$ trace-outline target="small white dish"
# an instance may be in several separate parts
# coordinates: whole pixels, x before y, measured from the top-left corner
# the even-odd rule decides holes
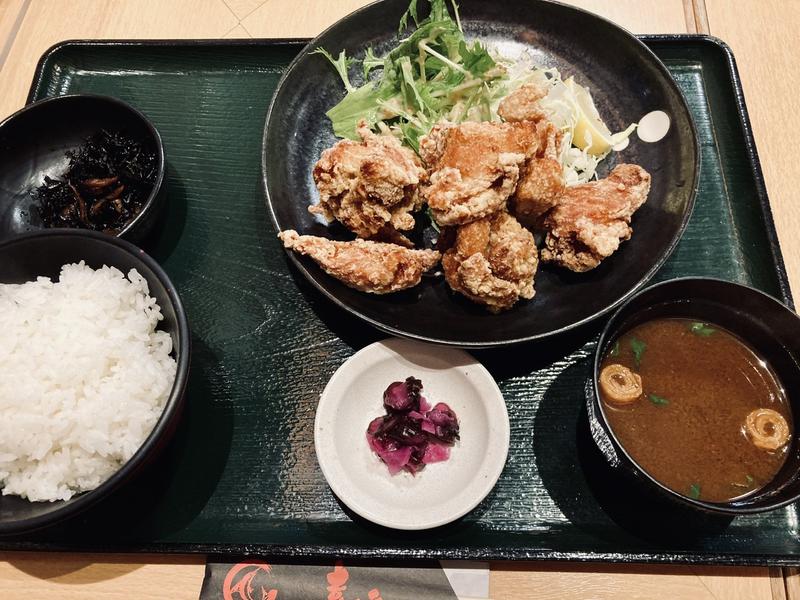
[[[321,396],[315,419],[315,450],[322,472],[335,495],[348,507],[363,518],[383,526],[399,529],[418,530],[440,526],[460,518],[478,505],[493,488],[504,468],[509,447],[510,427],[505,403],[497,384],[487,370],[469,354],[459,350],[395,338],[375,343],[360,350],[342,365],[331,378]],[[384,415],[383,393],[390,383],[405,380],[410,375],[422,380],[424,396],[432,406],[439,402],[446,402],[458,416],[461,438],[451,449],[450,458],[445,462],[430,464],[415,477],[404,471],[392,477],[386,466],[367,444],[366,427],[374,418]]]

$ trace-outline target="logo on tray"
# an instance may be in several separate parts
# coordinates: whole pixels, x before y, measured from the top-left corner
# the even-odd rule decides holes
[[[260,594],[254,595],[255,585],[254,580],[259,576],[259,583],[266,583],[265,579],[272,579],[272,569],[270,565],[264,562],[254,561],[235,564],[227,573],[223,583],[223,600],[276,600],[278,596],[278,590],[267,586],[260,585]]]
[[[273,587],[276,578],[272,571],[272,567],[268,563],[261,561],[240,562],[229,569],[224,579],[222,592],[223,600],[279,600],[279,590]],[[326,575],[327,585],[327,600],[346,600],[345,593],[350,572],[338,561],[333,569]],[[369,590],[366,600],[383,600],[378,588]]]

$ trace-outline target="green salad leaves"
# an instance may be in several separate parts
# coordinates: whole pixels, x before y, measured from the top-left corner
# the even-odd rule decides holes
[[[428,132],[435,123],[443,119],[458,123],[468,118],[475,120],[490,120],[496,117],[494,105],[508,92],[505,85],[506,69],[499,65],[480,42],[467,43],[460,25],[457,5],[452,1],[454,17],[450,14],[445,0],[431,0],[431,12],[421,21],[417,11],[417,0],[411,0],[409,8],[400,20],[400,34],[407,29],[410,19],[416,28],[385,56],[376,56],[372,48],[368,48],[361,61],[348,57],[343,49],[336,58],[324,48],[316,49],[333,64],[343,81],[348,94],[326,113],[332,123],[335,134],[342,138],[358,139],[356,128],[359,120],[364,119],[372,129],[394,132],[415,151],[419,151],[419,139]],[[360,63],[360,75],[366,82],[359,86],[354,86],[348,73],[350,68]]]

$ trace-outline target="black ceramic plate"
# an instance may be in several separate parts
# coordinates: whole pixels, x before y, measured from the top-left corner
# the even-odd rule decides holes
[[[536,278],[536,297],[496,316],[452,293],[442,279],[426,278],[418,288],[384,297],[356,292],[327,275],[309,259],[289,253],[296,266],[320,290],[340,306],[381,329],[397,335],[463,347],[487,347],[543,338],[583,324],[611,310],[648,280],[666,260],[679,239],[690,214],[698,182],[699,154],[695,129],[686,102],[665,67],[643,43],[612,23],[580,9],[544,1],[530,2],[466,0],[459,3],[462,24],[467,37],[509,47],[527,47],[540,65],[558,67],[564,77],[574,74],[576,81],[589,87],[600,112],[614,132],[653,110],[667,111],[673,123],[667,136],[658,143],[645,144],[634,135],[629,148],[606,159],[598,175],[604,176],[617,161],[639,163],[652,174],[653,183],[648,203],[633,217],[634,237],[596,270],[580,275],[549,267],[542,268]],[[289,67],[276,92],[267,119],[263,148],[263,176],[271,217],[277,229],[338,238],[343,230],[319,224],[306,209],[319,198],[310,173],[322,150],[336,142],[325,112],[342,98],[344,91],[337,73],[323,57],[309,52],[321,46],[336,54],[344,48],[350,56],[361,57],[370,45],[378,52],[390,49],[397,41],[397,24],[409,0],[385,0],[354,12],[314,39]],[[428,7],[420,3],[421,15]]]

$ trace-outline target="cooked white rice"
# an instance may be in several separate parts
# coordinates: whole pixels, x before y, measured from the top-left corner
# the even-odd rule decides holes
[[[169,356],[173,346],[169,334],[154,329],[163,317],[155,299],[150,297],[146,281],[134,268],[126,276],[114,267],[95,270],[82,263],[63,266],[58,283],[45,278],[19,285],[0,284],[0,484],[4,495],[15,494],[35,501],[68,499],[76,493],[96,488],[132,456],[152,430],[169,395],[176,373],[176,361]]]

